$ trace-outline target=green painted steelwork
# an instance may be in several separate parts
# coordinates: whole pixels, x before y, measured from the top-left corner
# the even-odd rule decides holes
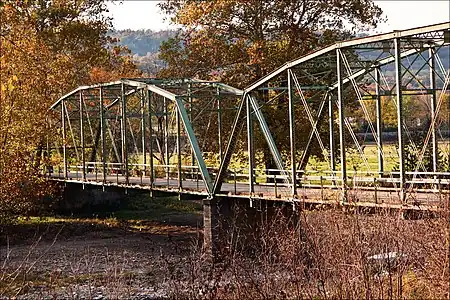
[[[164,178],[167,188],[174,185],[173,180],[178,180],[178,189],[182,190],[181,179],[197,181],[197,190],[206,190],[210,198],[221,193],[222,187],[233,173],[234,178],[248,178],[249,192],[253,195],[256,187],[273,174],[281,174],[286,183],[274,182],[277,196],[283,185],[289,187],[290,197],[296,197],[297,182],[303,184],[310,148],[314,150],[316,137],[325,160],[330,159],[328,171],[332,178],[320,174],[321,187],[327,181],[340,185],[346,201],[346,189],[353,184],[350,163],[346,153],[350,148],[346,135],[350,137],[369,168],[361,142],[354,131],[358,121],[349,107],[371,105],[376,119],[376,131],[366,110],[364,115],[372,130],[363,136],[371,135],[377,145],[376,170],[377,182],[389,174],[393,185],[400,183],[399,191],[405,201],[404,193],[410,176],[405,170],[403,152],[411,136],[402,111],[403,98],[421,95],[431,97],[428,103],[431,108],[430,138],[424,141],[424,150],[429,139],[433,147],[433,169],[429,176],[420,157],[418,164],[432,180],[439,178],[438,151],[440,130],[439,111],[442,106],[442,95],[448,92],[450,70],[443,66],[440,56],[449,45],[450,22],[336,43],[287,63],[243,90],[219,82],[183,78],[167,79],[145,78],[126,78],[112,82],[80,87],[62,97],[50,108],[59,114],[63,142],[56,152],[62,150],[65,175],[81,167],[81,179],[94,170],[101,169],[104,185],[111,174],[115,174],[119,183],[118,169],[123,170],[128,185],[129,174],[147,176],[146,170],[150,168],[149,181],[152,189],[157,178]],[[397,142],[401,149],[399,156],[400,172],[391,172],[383,155],[382,100],[397,100]],[[269,150],[276,164],[276,170],[261,170],[253,159],[260,154],[252,142],[255,138],[252,126],[254,122],[258,123]],[[269,126],[273,120],[265,115],[263,107],[270,107],[279,111],[286,109],[286,129],[278,141],[290,139],[288,145],[277,144]],[[249,160],[242,175],[230,169],[231,158],[237,145],[247,145]],[[98,142],[89,140],[89,131],[93,138],[95,128],[99,128],[102,148],[101,162],[86,162],[85,152],[92,150],[94,160]],[[306,111],[308,124],[299,125],[297,119],[302,109]],[[301,142],[297,129],[304,125],[309,132]],[[397,74],[394,80],[385,77],[388,72]],[[335,143],[334,130],[339,136],[339,149]],[[414,63],[423,66],[416,71],[411,69]],[[239,135],[247,123],[247,135]],[[328,103],[328,118],[322,113]],[[290,170],[286,169],[285,160],[290,161]],[[425,81],[421,70],[427,72]],[[323,136],[327,136],[329,143],[323,141]],[[175,154],[177,159],[170,159]]]

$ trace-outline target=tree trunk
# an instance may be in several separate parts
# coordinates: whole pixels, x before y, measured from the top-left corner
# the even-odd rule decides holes
[[[45,143],[41,140],[38,145],[37,150],[35,156],[34,165],[33,167],[35,171],[38,171],[39,167],[41,163],[41,158],[44,144]],[[48,152],[46,155],[48,156]],[[48,160],[48,157],[47,158]]]

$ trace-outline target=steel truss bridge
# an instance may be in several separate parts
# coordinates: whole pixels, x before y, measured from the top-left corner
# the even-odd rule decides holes
[[[47,143],[48,167],[45,171],[52,179],[86,184],[201,194],[210,199],[219,196],[280,200],[292,202],[309,201],[318,203],[330,201],[360,205],[413,207],[438,206],[445,190],[449,191],[450,177],[448,131],[449,127],[450,37],[450,22],[339,42],[289,62],[243,90],[218,82],[189,79],[165,79],[137,78],[80,87],[63,96],[51,106],[49,121],[54,130]],[[419,128],[410,119],[408,107],[422,110],[427,122]],[[394,141],[387,141],[384,124],[389,118],[394,124]],[[355,130],[355,125],[364,123],[366,130],[363,138]],[[373,155],[367,152],[367,136],[372,140]],[[275,167],[267,169],[264,164],[269,158]]]

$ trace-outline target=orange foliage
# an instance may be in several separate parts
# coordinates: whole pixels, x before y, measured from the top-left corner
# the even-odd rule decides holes
[[[103,9],[103,0],[89,1],[15,1],[10,0],[0,2],[0,18],[1,22],[0,35],[0,169],[0,220],[6,220],[6,215],[25,214],[32,204],[48,190],[40,175],[40,169],[45,159],[42,152],[50,129],[47,122],[50,105],[62,95],[79,85],[115,80],[122,77],[134,77],[140,74],[132,62],[126,49],[115,47],[112,52],[108,46],[111,41],[106,35],[109,25],[108,21],[101,13]]]

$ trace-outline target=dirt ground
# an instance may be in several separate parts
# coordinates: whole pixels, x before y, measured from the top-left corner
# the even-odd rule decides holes
[[[169,297],[171,288],[170,284],[171,266],[183,261],[201,239],[201,215],[197,212],[176,216],[172,215],[168,220],[150,221],[117,221],[117,219],[72,219],[34,224],[17,225],[9,229],[10,234],[3,233],[0,250],[0,298],[35,299],[111,299],[115,298],[156,299]]]
[[[329,210],[301,211],[298,227],[293,230],[291,224],[275,217],[256,228],[252,220],[249,224],[253,237],[242,234],[246,224],[225,227],[227,236],[232,243],[223,244],[227,257],[222,264],[206,264],[201,250],[202,232],[202,208],[199,203],[166,199],[155,200],[135,199],[116,212],[107,214],[103,217],[54,217],[25,219],[0,232],[0,299],[163,299],[168,298],[215,299],[334,298],[417,298],[446,298],[450,295],[449,274],[448,219],[441,217],[437,218],[403,219],[399,213],[361,214],[356,211]],[[386,257],[388,261],[373,261],[373,257]],[[391,260],[390,254],[400,258]]]

